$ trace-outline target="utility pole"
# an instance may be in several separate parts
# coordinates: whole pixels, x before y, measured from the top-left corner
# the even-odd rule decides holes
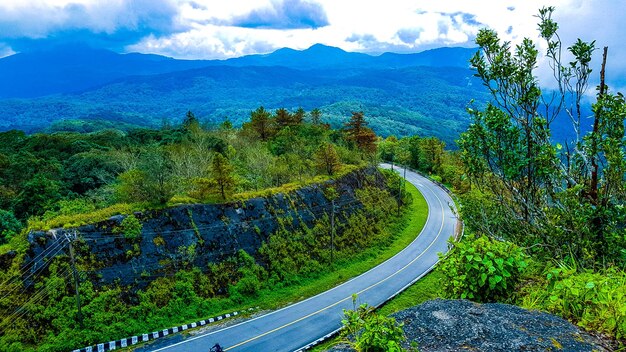
[[[403,179],[401,178],[399,178],[399,193],[398,204],[397,211],[399,217],[400,215],[400,211],[402,199],[402,193]]]
[[[73,242],[77,236],[75,231],[74,234],[74,239],[70,240],[69,236],[65,235],[69,242],[69,246],[71,262],[74,280],[75,290],[76,304],[78,313],[78,317],[79,325],[82,329],[83,325],[83,320],[80,300],[79,285],[79,279],[78,274],[76,269]]]
[[[335,225],[334,219],[335,215],[335,203],[334,198],[331,202],[332,206],[331,219],[331,264],[335,263],[334,262],[334,245]]]

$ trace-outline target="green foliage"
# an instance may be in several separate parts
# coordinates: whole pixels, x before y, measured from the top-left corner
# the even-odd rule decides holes
[[[523,289],[521,301],[521,305],[527,308],[545,310],[575,322],[585,329],[604,332],[619,339],[626,337],[626,272],[613,268],[600,272],[585,271],[579,272],[574,268],[563,265],[559,267],[549,267],[543,277]]]
[[[401,323],[399,325],[394,318],[384,316],[376,313],[374,307],[371,307],[364,303],[356,307],[356,294],[353,297],[353,303],[355,307],[353,310],[343,310],[344,316],[342,320],[343,328],[342,335],[358,352],[399,352],[404,350],[401,345],[405,338]]]
[[[471,235],[465,237],[463,241],[456,243],[454,248],[444,260],[441,269],[446,277],[442,284],[447,297],[454,298],[468,299],[479,302],[489,302],[501,300],[505,300],[511,296],[520,280],[522,273],[527,266],[527,257],[520,248],[509,242],[503,242],[491,239],[485,236],[477,238]]]
[[[419,207],[402,218],[411,225],[399,242],[389,248],[387,239],[397,230],[403,229],[403,224],[395,224],[393,215],[381,215],[379,224],[369,218],[367,208],[360,210],[349,219],[345,227],[338,227],[336,248],[341,254],[335,267],[329,265],[329,239],[328,218],[321,218],[314,228],[291,232],[284,231],[271,234],[266,251],[255,259],[243,251],[218,263],[210,264],[206,270],[192,267],[190,263],[200,250],[194,246],[180,247],[173,258],[174,268],[155,278],[145,271],[136,275],[144,280],[154,278],[145,288],[135,293],[127,291],[125,287],[94,288],[83,276],[80,287],[85,325],[83,329],[78,328],[71,284],[56,274],[68,270],[68,258],[64,256],[55,259],[59,264],[52,263],[50,278],[43,278],[44,284],[57,288],[42,302],[28,306],[24,317],[13,322],[0,339],[0,350],[21,350],[64,351],[75,348],[134,335],[138,333],[175,325],[225,312],[259,305],[270,308],[322,290],[370,268],[373,261],[378,262],[390,257],[412,240],[426,219],[426,207],[423,198]],[[385,194],[372,190],[358,196],[372,204],[395,201],[383,199],[369,199],[378,193],[382,198]],[[25,293],[9,302],[22,302],[30,297]],[[128,253],[132,258],[140,253],[137,245]],[[167,245],[161,237],[155,237],[154,245]],[[0,309],[7,309],[7,300],[2,300]],[[279,224],[284,224],[289,218],[279,219]],[[369,341],[379,341],[376,334]],[[391,224],[394,230],[387,231]],[[267,258],[276,258],[271,263]],[[33,328],[33,321],[39,328]],[[322,281],[314,281],[321,277]]]
[[[347,141],[355,144],[358,149],[367,154],[372,154],[376,152],[376,134],[368,127],[364,117],[364,113],[362,112],[352,112],[352,115],[349,121],[345,125],[345,132],[347,136]]]
[[[316,165],[319,170],[326,173],[331,176],[337,172],[341,166],[337,153],[333,145],[329,143],[325,143],[319,147],[315,155]]]
[[[212,176],[212,180],[217,187],[217,192],[221,197],[222,200],[226,200],[232,193],[235,185],[235,179],[233,176],[233,168],[227,158],[220,153],[216,153],[213,159],[211,172]]]
[[[136,240],[136,239],[140,238],[143,226],[143,224],[132,214],[125,217],[121,223],[120,226],[115,228],[113,232],[123,234],[126,239]]]
[[[610,93],[605,83],[604,60],[596,100],[592,105],[592,129],[584,128],[585,113],[582,108],[591,75],[591,61],[595,48],[595,41],[587,43],[579,40],[567,48],[569,53],[561,53],[563,45],[558,34],[558,25],[552,18],[553,6],[539,10],[539,32],[548,45],[546,54],[557,88],[549,99],[541,90],[534,70],[537,66],[538,51],[531,39],[525,39],[513,49],[509,42],[502,42],[496,32],[489,29],[480,30],[475,40],[481,49],[471,60],[471,66],[493,97],[484,109],[468,108],[473,122],[459,140],[460,153],[467,175],[481,194],[474,193],[463,206],[469,229],[498,238],[503,238],[531,248],[539,256],[564,259],[572,257],[588,267],[606,263],[623,265],[626,246],[623,223],[625,218],[623,205],[626,201],[625,175],[626,171],[626,138],[624,126],[626,119],[626,102],[622,94]],[[562,144],[553,142],[559,114],[568,116],[575,135]],[[475,207],[479,197],[486,199],[487,207]],[[568,62],[561,61],[568,54],[572,59]]]
[[[0,244],[6,243],[13,236],[17,234],[21,230],[22,226],[18,220],[15,217],[12,212],[0,209]]]

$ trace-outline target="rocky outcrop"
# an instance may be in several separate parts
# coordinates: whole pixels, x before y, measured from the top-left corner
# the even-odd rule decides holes
[[[416,343],[420,352],[480,351],[489,352],[538,351],[566,351],[570,352],[613,351],[612,347],[605,342],[582,331],[568,321],[547,313],[523,309],[512,305],[495,303],[485,304],[474,303],[466,300],[451,300],[436,299],[391,315],[402,325],[406,338],[404,347],[410,350],[409,346]],[[355,352],[350,345],[343,343],[330,348],[327,352]]]
[[[607,351],[601,341],[582,331],[568,321],[547,313],[522,309],[511,305],[495,303],[489,304],[479,304],[464,300],[447,300],[437,299],[409,309],[393,314],[397,321],[403,323],[408,342],[417,341],[420,351],[548,351]]]
[[[289,193],[222,204],[203,204],[183,205],[165,209],[142,212],[133,214],[143,225],[141,235],[135,239],[126,238],[120,234],[119,228],[125,216],[115,216],[105,221],[76,228],[34,232],[29,234],[30,247],[24,262],[34,261],[33,270],[44,266],[45,262],[50,259],[48,254],[59,255],[68,254],[67,238],[76,235],[78,239],[75,244],[80,269],[86,269],[92,282],[97,285],[120,284],[140,288],[157,276],[172,273],[183,267],[194,266],[205,270],[209,264],[221,261],[242,249],[254,256],[264,241],[279,228],[289,229],[300,229],[305,226],[311,227],[315,221],[331,211],[331,205],[325,195],[327,187],[332,187],[338,192],[336,220],[339,224],[362,206],[355,194],[356,190],[368,186],[382,188],[386,187],[383,177],[376,168],[364,168],[337,179],[305,187]]]

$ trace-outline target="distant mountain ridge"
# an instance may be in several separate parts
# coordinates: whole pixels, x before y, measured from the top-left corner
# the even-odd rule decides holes
[[[354,111],[363,111],[372,128],[380,135],[404,135],[438,136],[451,146],[470,121],[465,109],[470,100],[485,101],[487,96],[469,69],[454,67],[415,67],[384,69],[322,69],[300,70],[277,66],[209,66],[201,68],[153,75],[125,77],[97,88],[75,93],[27,99],[0,99],[0,130],[18,129],[34,132],[53,126],[55,130],[63,130],[63,120],[115,121],[122,125],[158,127],[168,120],[170,125],[179,123],[189,109],[204,123],[215,124],[227,117],[237,126],[249,119],[251,111],[262,105],[271,111],[282,107],[292,111],[302,106],[307,112],[317,107],[322,111],[322,120],[339,128]]]
[[[298,50],[283,48],[269,54],[253,55],[224,60],[180,60],[158,55],[133,53],[121,54],[101,49],[94,49],[84,45],[74,44],[37,51],[21,53],[0,59],[0,98],[31,98],[54,94],[76,93],[101,86],[129,76],[150,75],[166,73],[211,66],[234,66],[238,67],[257,66],[280,66],[299,70],[322,69],[358,69],[369,68],[376,69],[403,68],[417,66],[442,67],[468,67],[468,60],[477,49],[457,48],[440,48],[413,54],[401,54],[387,53],[377,56],[345,51],[339,48],[316,44],[305,50]]]

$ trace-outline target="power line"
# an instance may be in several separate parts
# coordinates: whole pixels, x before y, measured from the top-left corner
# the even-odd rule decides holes
[[[60,286],[65,283],[65,279],[69,276],[70,272],[70,268],[68,267],[60,273],[57,277],[61,279],[54,283],[50,287],[50,284],[46,284],[41,288],[9,316],[5,317],[0,325],[1,326],[7,325],[9,321],[10,322],[21,318],[30,312],[25,308],[29,305],[32,305],[38,303],[43,299],[53,290],[55,290]]]
[[[20,269],[19,268],[20,273],[16,276],[14,276],[4,281],[0,286],[0,287],[10,285],[12,281],[19,279],[27,272],[31,269],[30,266],[34,264],[41,257],[49,256],[47,252],[51,252],[64,242],[57,240],[49,247],[43,251],[38,255],[29,261],[26,265],[22,265]]]
[[[45,269],[49,266],[52,260],[48,260],[42,265],[33,271],[31,271],[29,275],[21,279],[22,283],[26,281],[31,278],[34,280],[42,274]],[[16,284],[5,293],[2,297],[3,299],[14,293],[20,286]],[[53,253],[48,256],[52,258],[58,254],[59,252],[63,250],[66,244],[64,244],[56,249]],[[21,291],[19,292],[20,294],[25,292],[27,288],[23,287]]]

